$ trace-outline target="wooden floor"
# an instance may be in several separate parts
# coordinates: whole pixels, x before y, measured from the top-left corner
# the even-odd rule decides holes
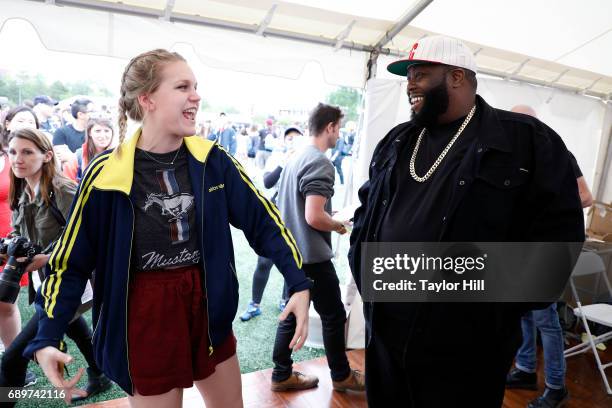
[[[566,376],[566,385],[570,394],[570,399],[566,407],[569,408],[612,408],[612,396],[608,396],[605,390],[603,382],[596,365],[593,354],[590,351],[573,357],[566,358],[567,369]],[[526,407],[528,402],[540,395],[544,388],[542,353],[540,347],[538,358],[538,375],[539,391],[513,390],[507,390],[505,396],[503,408],[522,408]],[[609,345],[605,352],[598,352],[603,363],[612,362],[612,345]],[[612,366],[606,372],[608,380],[612,386]]]
[[[316,389],[297,392],[274,393],[269,390],[271,369],[242,375],[244,407],[253,408],[267,407],[274,408],[322,408],[326,407],[343,408],[366,407],[365,395],[361,393],[339,393],[333,391],[325,357],[318,359],[297,363],[294,368],[305,373],[317,375],[321,381]],[[586,353],[568,359],[566,380],[571,398],[566,408],[612,408],[612,396],[607,396],[591,353]],[[506,393],[503,408],[525,408],[529,401],[537,397],[543,390],[542,356],[540,352],[539,377],[540,391],[508,390]],[[195,387],[184,391],[184,408],[202,407],[203,403]],[[84,406],[90,408],[129,408],[127,398],[114,400]],[[347,353],[352,368],[363,370],[364,364],[364,350],[355,350]],[[612,361],[612,350],[610,349],[600,354],[604,362]],[[608,369],[608,378],[612,383],[612,369]]]

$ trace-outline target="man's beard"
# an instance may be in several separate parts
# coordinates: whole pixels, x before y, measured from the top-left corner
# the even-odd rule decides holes
[[[440,84],[425,92],[421,108],[417,114],[413,109],[411,119],[417,126],[426,128],[435,126],[439,117],[447,111],[449,106],[449,96],[447,86],[444,80]]]

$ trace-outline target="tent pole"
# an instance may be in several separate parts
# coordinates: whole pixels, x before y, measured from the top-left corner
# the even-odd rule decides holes
[[[380,50],[386,44],[390,41],[400,32],[415,18],[431,3],[434,1],[432,0],[421,0],[416,4],[404,14],[402,18],[395,23],[379,40],[374,46],[374,49]]]
[[[262,36],[267,28],[271,22],[274,14],[278,5],[279,4],[273,4],[271,8],[269,10],[264,18],[259,25],[256,31],[256,35],[258,35]]]
[[[612,192],[612,191],[608,191],[608,182],[610,178],[610,174],[612,163],[612,105],[608,102],[606,105],[607,108],[604,117],[604,125],[602,131],[602,139],[598,150],[606,155],[603,159],[598,160],[593,185],[593,197],[598,201],[604,201],[607,197],[603,195],[607,193],[608,198]]]

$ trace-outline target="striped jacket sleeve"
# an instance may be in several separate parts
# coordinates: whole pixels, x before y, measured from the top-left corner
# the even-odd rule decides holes
[[[63,337],[67,327],[81,302],[81,296],[94,268],[96,256],[94,249],[97,245],[91,240],[98,236],[96,229],[101,223],[95,222],[96,218],[92,211],[93,180],[102,167],[109,155],[102,155],[92,162],[83,178],[73,202],[70,214],[65,228],[54,248],[47,266],[47,275],[36,296],[36,309],[40,319],[36,336],[28,345],[24,353],[24,357],[31,358],[36,350],[49,346],[53,346],[64,350]]]
[[[226,185],[228,200],[230,221],[232,225],[242,230],[250,244],[257,254],[273,260],[287,282],[290,293],[308,289],[312,286],[301,269],[302,265],[302,257],[295,240],[288,228],[283,224],[278,208],[256,188],[239,162],[224,150],[220,149],[225,169]]]

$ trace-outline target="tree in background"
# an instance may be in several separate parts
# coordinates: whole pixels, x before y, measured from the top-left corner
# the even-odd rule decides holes
[[[80,81],[64,83],[60,81],[55,81],[48,86],[42,74],[37,74],[33,76],[25,73],[19,73],[14,77],[7,75],[0,76],[0,96],[7,97],[10,105],[16,105],[25,100],[31,100],[37,95],[47,95],[57,100],[61,100],[76,95],[102,96],[106,97],[114,95],[110,90],[97,84],[86,81]]]
[[[342,109],[345,115],[345,121],[358,121],[359,113],[358,111],[361,101],[362,94],[360,90],[353,88],[342,86],[336,90],[327,95],[326,102],[331,105],[338,106]]]

